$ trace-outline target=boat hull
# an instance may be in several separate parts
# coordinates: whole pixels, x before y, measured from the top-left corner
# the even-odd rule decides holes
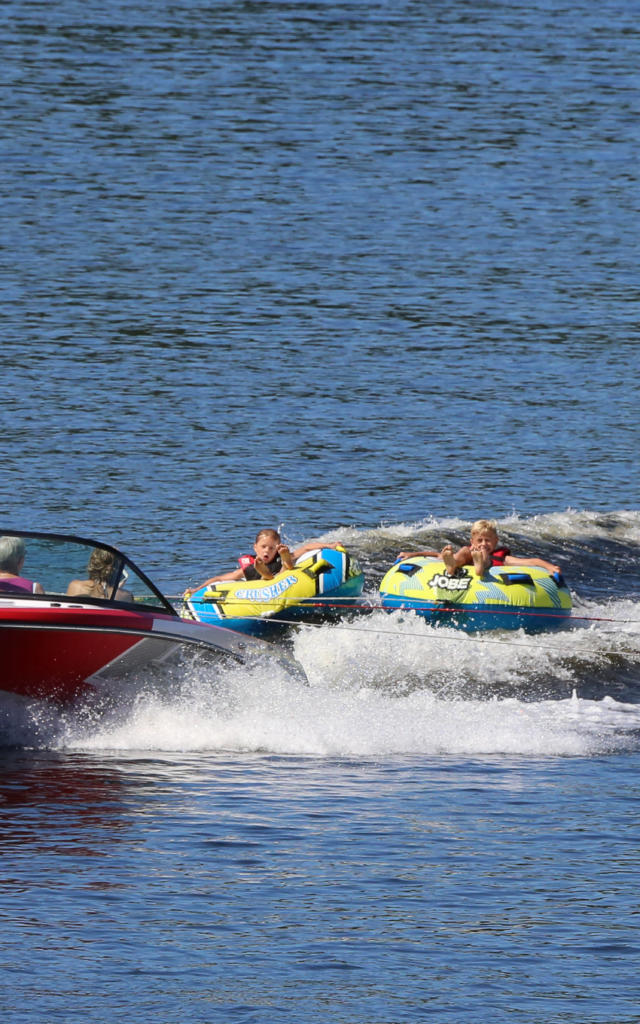
[[[91,608],[4,607],[0,627],[0,649],[2,653],[2,670],[0,690],[23,697],[68,702],[95,691],[101,683],[130,675],[138,670],[167,664],[180,658],[186,647],[203,651],[210,655],[245,660],[246,652],[241,644],[235,643],[227,631],[184,621],[176,617],[115,610],[98,610]]]

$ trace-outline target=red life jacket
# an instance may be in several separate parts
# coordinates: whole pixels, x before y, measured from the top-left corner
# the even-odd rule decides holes
[[[254,567],[256,556],[247,554],[239,557],[238,562],[243,571],[245,580],[252,581],[259,581],[263,578]],[[270,562],[265,564],[267,568],[275,577],[282,569],[282,564],[280,556],[276,554],[275,558]]]
[[[492,566],[497,566],[504,565],[506,557],[511,554],[509,547],[502,547],[494,550],[491,554]]]

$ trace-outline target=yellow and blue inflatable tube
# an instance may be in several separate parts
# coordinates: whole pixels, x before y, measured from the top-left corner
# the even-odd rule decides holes
[[[386,574],[380,584],[381,603],[386,610],[403,609],[412,610],[432,623],[456,627],[470,632],[497,629],[513,630],[522,628],[528,632],[544,631],[565,625],[571,613],[572,603],[571,595],[561,574],[551,573],[541,567],[524,565],[492,567],[479,577],[472,566],[465,566],[452,576],[447,575],[444,562],[428,557],[414,557],[398,561]]]
[[[292,623],[306,619],[316,620],[334,616],[351,605],[353,598],[360,597],[364,584],[364,576],[358,564],[343,548],[322,548],[303,554],[291,570],[284,570],[270,580],[246,581],[218,581],[185,594],[186,614],[198,620],[256,636],[275,635]]]

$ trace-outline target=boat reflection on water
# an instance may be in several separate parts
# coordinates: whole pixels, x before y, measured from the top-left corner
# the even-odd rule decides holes
[[[104,830],[113,837],[126,830],[128,817],[122,775],[108,765],[95,763],[83,756],[46,752],[2,751],[0,755],[0,850],[4,855],[12,848],[27,846],[40,853],[72,853],[75,858],[83,854],[95,856],[98,851],[105,851]],[[91,836],[99,841],[86,844],[86,836]]]

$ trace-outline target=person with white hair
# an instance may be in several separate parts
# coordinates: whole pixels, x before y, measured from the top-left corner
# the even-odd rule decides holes
[[[23,538],[12,536],[2,536],[0,540],[0,592],[17,595],[27,593],[44,594],[44,590],[41,584],[25,578],[20,575],[26,556],[26,547]]]

